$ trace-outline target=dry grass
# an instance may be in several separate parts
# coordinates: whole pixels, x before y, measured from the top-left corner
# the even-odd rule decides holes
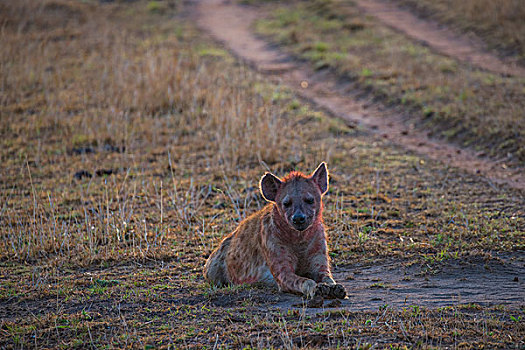
[[[410,115],[406,123],[420,126],[419,132],[430,132],[431,136],[442,137],[478,151],[523,166],[525,159],[525,125],[522,111],[525,107],[525,93],[523,89],[523,79],[501,77],[496,74],[481,71],[434,53],[426,47],[415,43],[371,18],[365,16],[354,6],[348,2],[334,0],[305,3],[292,1],[280,6],[271,5],[271,18],[259,21],[257,29],[277,42],[286,46],[296,56],[312,62],[317,69],[330,68],[354,82],[357,91],[367,92],[384,104],[400,108],[401,113]]]
[[[76,2],[47,1],[41,4],[28,1],[10,4],[1,38],[0,66],[2,70],[1,114],[3,201],[2,255],[24,260],[49,255],[64,255],[81,261],[101,256],[146,255],[161,245],[170,228],[193,222],[195,214],[213,186],[234,174],[237,166],[257,165],[262,161],[272,165],[286,155],[294,141],[290,122],[283,118],[280,105],[264,98],[261,93],[265,86],[247,83],[255,79],[253,73],[226,62],[227,54],[219,51],[208,53],[205,45],[194,50],[189,43],[190,29],[165,23],[165,27],[151,32],[152,19],[125,24],[118,16],[140,18],[141,5],[129,5],[125,10],[110,4],[102,10]],[[215,174],[204,184],[195,184],[195,174],[212,168]],[[115,173],[117,175],[78,179],[72,175],[83,170],[91,174]],[[152,167],[157,161],[163,163],[159,179],[150,178]],[[155,210],[140,210],[145,199],[155,205]],[[78,21],[71,20],[70,13],[77,14]]]
[[[328,196],[326,218],[333,240],[333,253],[348,263],[365,251],[372,256],[414,257],[434,261],[467,255],[472,251],[513,250],[522,248],[523,208],[520,196],[465,179],[463,175],[397,150],[383,141],[370,144],[370,139],[302,105],[284,88],[267,84],[245,67],[237,65],[227,53],[198,38],[191,27],[149,10],[146,4],[89,6],[84,4],[52,1],[39,6],[31,2],[16,4],[37,14],[38,21],[47,21],[48,31],[31,25],[7,26],[2,35],[3,85],[1,111],[2,204],[1,253],[3,259],[81,264],[132,258],[168,258],[185,254],[201,258],[210,252],[217,240],[234,227],[237,221],[264,204],[256,188],[258,178],[268,169],[282,175],[292,169],[311,170],[321,159],[329,162],[332,173],[332,196]],[[72,24],[55,15],[56,8],[77,9],[85,21]],[[53,34],[58,26],[64,34],[56,39]]]
[[[3,20],[1,61],[2,72],[1,111],[2,208],[1,257],[23,261],[67,260],[80,265],[104,260],[169,256],[186,252],[186,239],[207,255],[215,241],[235,225],[235,221],[263,205],[256,187],[258,178],[268,169],[281,174],[294,168],[309,170],[321,160],[329,160],[333,175],[335,197],[327,197],[327,220],[333,228],[334,252],[349,260],[365,247],[381,257],[397,251],[403,256],[447,254],[462,255],[466,247],[508,250],[520,248],[516,243],[523,226],[519,197],[476,185],[462,185],[442,172],[438,163],[430,165],[383,142],[370,145],[368,137],[360,139],[345,126],[303,106],[284,88],[265,84],[261,78],[237,63],[224,51],[201,39],[191,26],[168,20],[178,9],[167,6],[162,14],[151,10],[148,3],[91,5],[65,1],[49,1],[37,4],[31,1],[8,3],[9,21]],[[503,196],[507,202],[504,216],[490,214],[492,196]],[[449,237],[433,248],[435,235],[443,236],[445,226]],[[419,242],[408,246],[397,238],[404,235]],[[468,217],[468,228],[455,217]]]
[[[422,263],[432,268],[472,255],[490,258],[492,252],[514,252],[524,248],[525,217],[523,195],[419,157],[332,120],[302,104],[286,89],[270,84],[205,39],[180,17],[181,6],[162,1],[162,11],[145,1],[99,4],[52,0],[41,3],[12,1],[1,3],[9,18],[0,35],[0,115],[0,320],[0,348],[44,347],[49,348],[165,348],[322,346],[326,347],[383,345],[404,346],[472,346],[481,342],[503,347],[523,344],[522,310],[481,306],[471,311],[458,308],[438,310],[392,309],[354,313],[343,310],[309,317],[297,310],[286,313],[271,307],[276,292],[246,287],[215,289],[204,283],[201,272],[205,259],[223,235],[231,231],[243,217],[264,205],[256,187],[259,177],[268,169],[282,175],[293,169],[308,171],[324,159],[331,169],[331,189],[326,198],[325,214],[334,264],[341,265],[387,258]]]
[[[472,31],[487,42],[489,46],[507,55],[515,56],[521,64],[525,64],[525,7],[520,0],[500,0],[496,1],[486,0],[468,0],[464,1],[442,0],[433,1],[425,0],[394,0],[394,2],[411,7],[417,13],[437,20],[456,27],[464,31]]]

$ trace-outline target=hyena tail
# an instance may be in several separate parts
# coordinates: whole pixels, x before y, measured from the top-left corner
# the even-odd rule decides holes
[[[230,245],[232,236],[230,236],[223,240],[220,245],[210,256],[207,260],[204,269],[204,276],[207,281],[215,285],[220,286],[224,286],[230,283],[227,271],[226,260],[226,256],[229,250]]]

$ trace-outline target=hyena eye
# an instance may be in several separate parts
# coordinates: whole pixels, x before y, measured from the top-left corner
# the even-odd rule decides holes
[[[291,199],[287,199],[283,201],[283,206],[286,207],[290,207],[292,203]]]
[[[314,202],[314,198],[312,197],[308,197],[304,199],[305,203],[309,204],[313,204]]]

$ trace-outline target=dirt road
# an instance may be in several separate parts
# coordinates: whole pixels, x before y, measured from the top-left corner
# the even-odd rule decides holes
[[[196,5],[196,19],[200,27],[207,31],[238,57],[269,77],[292,88],[298,95],[334,116],[341,118],[354,126],[360,127],[380,137],[388,139],[406,149],[440,161],[446,165],[456,167],[473,174],[480,175],[491,182],[498,184],[505,184],[518,189],[525,189],[525,175],[520,170],[510,169],[500,162],[477,157],[475,153],[455,146],[440,140],[432,139],[421,133],[410,129],[403,121],[403,116],[395,113],[381,111],[375,106],[365,105],[353,97],[348,85],[338,81],[337,77],[328,71],[315,72],[305,64],[299,63],[252,33],[251,25],[258,15],[257,10],[251,7],[238,5],[231,1],[217,0],[204,0]]]
[[[251,32],[251,25],[258,15],[255,9],[220,0],[207,0],[197,4],[197,19],[200,26],[223,44],[238,57],[269,77],[287,85],[308,101],[353,125],[357,125],[380,137],[385,137],[408,150],[417,152],[472,173],[480,174],[492,181],[525,190],[525,180],[523,174],[502,168],[497,162],[478,158],[472,153],[407,129],[400,115],[385,114],[376,108],[364,105],[353,98],[346,85],[337,82],[337,78],[329,72],[314,72],[304,64],[297,62],[282,52],[270,46]],[[355,310],[375,309],[384,305],[400,307],[415,303],[428,306],[445,306],[457,303],[506,304],[519,305],[525,301],[525,265],[523,260],[515,257],[504,262],[481,262],[450,266],[441,272],[428,274],[420,268],[403,266],[401,262],[378,266],[362,267],[354,266],[336,270],[336,278],[344,284],[351,296],[340,305]],[[286,308],[294,306],[299,307],[296,296],[281,294],[261,298],[263,304]]]
[[[409,12],[399,8],[392,4],[381,0],[357,0],[356,3],[363,11],[375,17],[389,26],[416,40],[424,43],[436,51],[458,60],[466,62],[483,69],[502,74],[521,77],[525,77],[525,69],[517,65],[515,62],[505,61],[494,55],[488,52],[481,41],[472,37],[468,38],[434,22],[420,19]]]

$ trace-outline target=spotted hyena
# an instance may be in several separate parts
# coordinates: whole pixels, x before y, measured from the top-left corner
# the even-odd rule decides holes
[[[269,204],[262,209],[243,220],[235,230],[223,239],[220,245],[211,255],[206,262],[204,274],[208,281],[219,286],[230,284],[261,283],[276,286],[283,291],[302,294],[310,298],[315,294],[332,294],[337,297],[345,297],[345,289],[334,281],[330,269],[326,236],[322,218],[322,196],[328,191],[328,170],[324,162],[309,176],[293,171],[282,180],[268,172],[260,179],[260,191]]]

